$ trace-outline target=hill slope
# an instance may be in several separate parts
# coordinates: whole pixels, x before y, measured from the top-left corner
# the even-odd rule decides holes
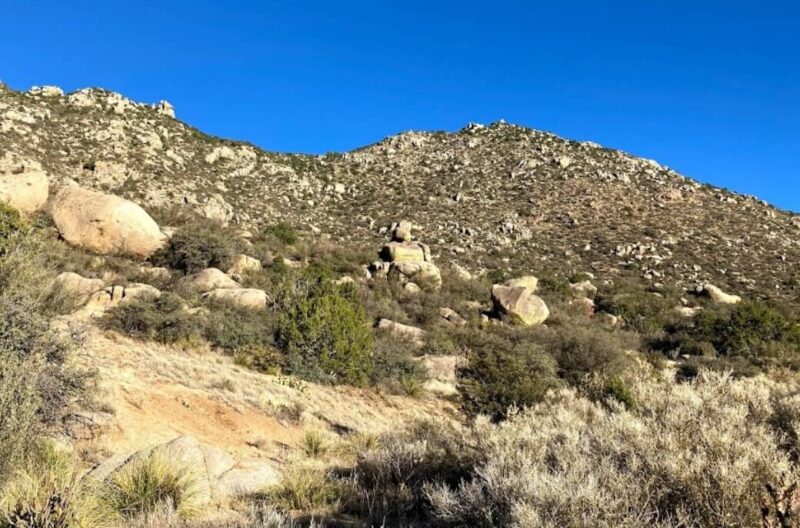
[[[455,133],[404,133],[350,153],[319,156],[269,153],[248,144],[212,138],[175,119],[168,104],[143,105],[102,89],[85,89],[66,96],[48,88],[21,93],[0,85],[0,170],[12,170],[19,164],[39,162],[56,182],[67,178],[134,199],[151,209],[185,204],[211,217],[252,228],[285,220],[306,232],[330,236],[334,241],[377,247],[389,223],[405,217],[419,225],[422,238],[432,243],[437,259],[458,262],[473,271],[498,269],[563,274],[591,271],[601,279],[623,276],[688,287],[707,280],[742,294],[796,298],[796,264],[800,259],[800,218],[755,199],[697,183],[657,163],[593,144],[569,141],[550,134],[500,122],[487,127],[473,124]]]

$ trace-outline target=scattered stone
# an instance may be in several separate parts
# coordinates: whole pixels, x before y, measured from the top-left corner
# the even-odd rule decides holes
[[[408,283],[404,284],[403,288],[405,292],[411,295],[416,295],[422,292],[422,289],[416,284],[412,282],[406,282]]]
[[[230,275],[243,275],[249,272],[256,272],[261,270],[262,266],[260,261],[247,255],[240,254],[233,257],[233,262],[227,273]]]
[[[386,331],[395,338],[407,341],[416,347],[422,347],[425,343],[426,332],[419,328],[399,323],[386,319],[380,319],[377,326],[380,329]]]
[[[450,308],[444,307],[439,309],[439,315],[447,322],[456,326],[463,326],[467,325],[467,321],[459,314],[454,310]]]
[[[410,221],[403,220],[397,224],[393,232],[393,240],[397,242],[412,242],[412,235],[413,225]]]
[[[589,298],[582,297],[571,300],[568,304],[579,312],[588,317],[593,317],[595,310],[595,304],[593,300]]]
[[[527,288],[531,292],[536,292],[538,288],[538,278],[532,275],[528,275],[509,280],[505,282],[505,285],[512,288],[520,287]]]
[[[91,295],[96,292],[103,289],[105,285],[102,280],[85,278],[73,272],[64,272],[57,276],[54,281],[54,285],[59,291],[72,297],[76,305],[81,305],[86,303]]]
[[[196,290],[202,293],[217,289],[232,289],[241,288],[237,282],[217,268],[208,268],[190,276],[186,279],[191,286]]]
[[[588,280],[587,280],[571,284],[570,286],[572,293],[574,297],[583,298],[593,298],[597,295],[598,288],[594,285]]]
[[[702,307],[694,307],[680,306],[676,306],[673,310],[674,312],[683,317],[692,318],[698,315],[702,311]]]
[[[617,328],[620,324],[620,318],[612,314],[605,312],[601,312],[595,315],[597,321],[601,324],[607,328],[612,329]]]
[[[451,269],[454,275],[460,279],[465,281],[469,281],[473,280],[473,276],[470,272],[458,264],[455,263],[451,265]]]

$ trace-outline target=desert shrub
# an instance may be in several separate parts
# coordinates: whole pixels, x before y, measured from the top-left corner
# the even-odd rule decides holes
[[[37,414],[41,405],[41,397],[37,390],[36,366],[4,352],[0,352],[0,488],[4,481],[25,456],[30,445],[31,440],[38,431],[38,423]]]
[[[26,229],[26,224],[21,217],[18,211],[4,202],[0,202],[0,256],[5,255],[14,245],[20,236]]]
[[[550,389],[559,386],[556,361],[537,344],[527,341],[522,341],[511,344],[492,335],[487,335],[478,346],[473,345],[467,355],[467,364],[457,370],[457,386],[461,396],[463,409],[470,415],[486,414],[496,421],[505,418],[510,407],[526,407],[540,401]]]
[[[539,334],[539,340],[542,345],[557,360],[559,376],[572,384],[580,385],[590,376],[608,379],[623,374],[632,361],[626,350],[636,349],[639,343],[635,335],[608,332],[601,328],[589,326],[585,327],[577,326],[571,327],[563,326]]]
[[[138,339],[154,340],[164,343],[191,343],[202,337],[205,324],[201,315],[192,312],[187,308],[183,299],[179,296],[170,292],[166,292],[154,300],[136,299],[119,305],[106,312],[101,321],[101,325],[105,328],[117,331]]]
[[[422,386],[428,378],[428,374],[423,364],[418,360],[414,359],[406,344],[381,332],[376,337],[374,346],[373,363],[374,367],[370,376],[371,384],[383,388],[391,393],[415,396],[421,391]]]
[[[106,508],[113,512],[122,520],[137,518],[166,508],[174,511],[182,518],[194,516],[198,511],[198,500],[200,492],[197,478],[192,469],[176,461],[164,453],[153,453],[128,464],[116,473],[100,489],[100,499]]]
[[[264,230],[266,235],[273,238],[284,245],[292,245],[298,242],[299,238],[297,231],[289,223],[284,221],[285,222],[279,222],[268,227]]]
[[[788,315],[773,307],[763,303],[748,301],[727,309],[703,310],[696,319],[691,336],[698,341],[710,343],[719,355],[727,357],[741,356],[750,359],[774,358],[778,360],[797,358],[800,347],[800,324]]]
[[[36,240],[25,240],[18,243],[13,251],[0,259],[0,482],[9,475],[9,469],[27,455],[37,434],[61,426],[61,418],[71,411],[74,403],[84,397],[88,390],[90,375],[71,366],[70,355],[73,343],[70,337],[51,330],[49,320],[53,313],[50,305],[50,282],[46,263],[40,260],[41,254]]]
[[[480,456],[469,439],[459,430],[449,425],[420,422],[403,431],[381,437],[376,445],[370,443],[358,454],[357,461],[351,480],[351,495],[346,504],[347,509],[378,526],[416,526],[429,515],[429,505],[424,486],[428,482],[445,483],[449,486],[456,486],[465,478]]]
[[[168,245],[156,252],[150,259],[156,266],[165,266],[188,273],[194,273],[210,267],[219,268],[225,270],[230,265],[230,261],[238,249],[237,238],[227,229],[215,223],[210,222],[191,222],[179,228],[173,235]]]
[[[230,353],[235,354],[247,350],[252,350],[268,348],[275,345],[274,339],[275,317],[271,312],[234,306],[227,303],[213,303],[209,306],[210,312],[205,332],[205,336],[208,341]]]
[[[679,304],[678,300],[662,293],[645,291],[639,286],[625,283],[620,285],[612,291],[602,291],[598,297],[597,306],[598,310],[607,312],[622,318],[627,327],[643,335],[654,334],[661,332],[666,324],[674,317],[672,309]]]
[[[551,392],[544,401],[496,426],[479,420],[469,432],[482,456],[461,483],[454,486],[431,479],[425,487],[436,523],[451,526],[607,526],[699,526],[738,527],[761,526],[763,519],[761,505],[767,505],[767,485],[776,490],[791,490],[796,481],[796,470],[772,424],[776,400],[785,399],[784,392],[796,393],[797,387],[779,387],[763,378],[735,380],[725,375],[701,373],[694,382],[678,384],[668,380],[639,381],[630,387],[639,407],[636,415],[589,401],[573,389]],[[796,423],[798,407],[795,400],[784,408],[784,423]]]
[[[277,325],[277,342],[287,355],[286,366],[290,372],[308,380],[329,383],[344,383],[363,386],[367,381],[372,370],[372,334],[367,316],[356,291],[352,285],[336,285],[324,275],[308,274],[293,283],[281,300],[282,310]]]

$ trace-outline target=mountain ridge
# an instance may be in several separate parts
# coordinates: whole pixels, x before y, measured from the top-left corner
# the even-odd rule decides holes
[[[187,206],[207,217],[253,230],[282,220],[313,236],[326,236],[336,243],[374,248],[384,240],[392,222],[405,218],[418,224],[420,236],[431,243],[437,260],[457,263],[475,272],[498,270],[562,276],[589,271],[603,280],[627,279],[690,288],[709,281],[742,293],[797,299],[795,262],[800,261],[800,217],[756,198],[695,181],[653,161],[588,142],[580,142],[500,121],[487,126],[471,124],[454,133],[406,131],[349,152],[318,155],[267,152],[249,143],[212,137],[176,119],[170,103],[143,104],[95,87],[66,94],[51,86],[19,93],[4,86],[0,88],[0,170],[13,170],[20,165],[40,164],[56,184],[68,179],[137,201],[150,210]]]

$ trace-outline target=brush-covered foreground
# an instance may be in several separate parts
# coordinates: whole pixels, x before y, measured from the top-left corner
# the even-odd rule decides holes
[[[797,526],[800,390],[800,332],[793,307],[770,299],[723,306],[701,297],[691,299],[699,314],[689,319],[674,312],[686,292],[625,282],[603,283],[593,299],[598,307],[626,324],[611,326],[574,305],[573,286],[587,278],[541,277],[539,292],[552,311],[546,325],[523,328],[480,317],[491,310],[491,285],[507,278],[496,272],[473,278],[445,270],[441,288],[411,292],[384,280],[365,280],[361,266],[371,261],[371,252],[298,236],[287,224],[275,225],[244,240],[230,228],[169,211],[158,212],[176,228],[171,242],[151,258],[150,266],[119,256],[96,257],[63,243],[45,217],[25,219],[5,207],[0,218],[0,527],[205,526],[256,527],[329,526],[706,527]],[[116,373],[127,380],[122,392],[165,389],[146,358],[162,352],[183,398],[189,391],[213,390],[218,403],[237,399],[236,410],[254,424],[268,411],[256,388],[267,379],[287,386],[295,400],[269,413],[304,430],[298,439],[286,432],[281,452],[269,452],[282,468],[279,482],[212,507],[201,506],[197,468],[158,454],[142,456],[109,478],[96,480],[89,471],[102,461],[69,436],[70,417],[82,410],[115,414],[103,401],[104,377]],[[266,309],[247,309],[204,297],[186,284],[194,272],[213,266],[226,269],[241,250],[256,256],[261,267],[236,274],[239,284],[266,292]],[[160,298],[134,299],[86,316],[74,297],[51,287],[53,277],[66,270],[113,284],[147,283],[160,289]],[[404,409],[376,409],[360,420],[350,419],[341,407],[396,393]],[[378,320],[391,320],[420,330],[409,339],[376,326]],[[390,424],[377,433],[358,426],[380,418]],[[320,406],[313,412],[303,411],[302,399]],[[442,412],[441,399],[461,414]],[[208,381],[209,372],[225,373],[227,377]],[[254,450],[265,440],[246,439]],[[157,264],[166,274],[147,274]],[[343,384],[352,392],[332,392]]]

